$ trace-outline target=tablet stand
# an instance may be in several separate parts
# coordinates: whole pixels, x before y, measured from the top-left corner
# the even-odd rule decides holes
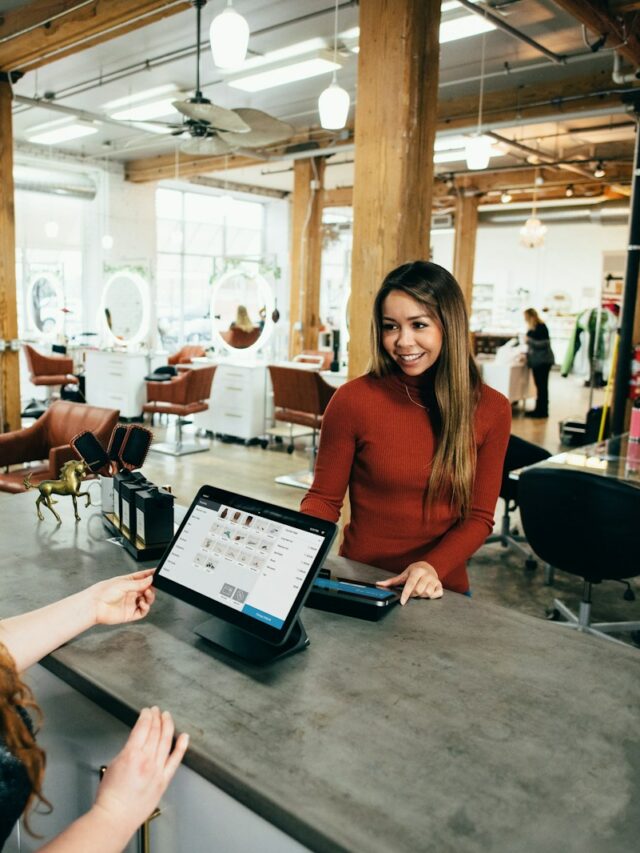
[[[273,645],[248,634],[244,631],[215,617],[212,617],[194,628],[196,634],[206,640],[215,644],[252,663],[268,663],[290,654],[303,650],[310,642],[299,618],[294,623],[287,639],[283,644]]]

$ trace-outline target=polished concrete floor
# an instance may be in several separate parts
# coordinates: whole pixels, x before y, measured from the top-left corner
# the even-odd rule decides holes
[[[215,439],[207,452],[178,458],[150,453],[144,468],[146,475],[157,484],[170,484],[179,502],[189,504],[200,485],[207,483],[296,509],[303,495],[303,490],[275,484],[274,477],[308,467],[307,446],[302,439],[291,456],[278,446],[264,450],[258,446],[246,446]],[[483,546],[470,562],[469,569],[474,597],[514,608],[543,619],[555,595],[576,609],[583,585],[578,578],[557,572],[553,588],[544,584],[542,565],[535,570],[524,569],[524,559],[517,552],[505,549],[497,543]],[[561,419],[576,415],[584,417],[589,404],[589,390],[584,388],[583,381],[575,377],[563,378],[555,371],[550,380],[550,416],[547,420],[525,419],[522,406],[514,406],[512,432],[553,452],[561,450],[558,424]],[[636,580],[632,584],[638,595],[638,601],[628,602],[623,599],[624,588],[618,583],[606,583],[594,588],[593,616],[599,620],[640,620],[640,583]],[[154,427],[159,441],[171,436],[171,427]],[[603,403],[604,390],[594,392],[594,404]],[[563,630],[558,626],[550,624],[550,630]],[[499,501],[497,515],[501,515],[502,507]]]

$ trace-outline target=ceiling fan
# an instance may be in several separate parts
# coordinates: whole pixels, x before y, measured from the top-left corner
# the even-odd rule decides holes
[[[239,148],[259,149],[290,139],[295,130],[292,126],[260,110],[247,108],[227,109],[214,104],[201,93],[200,85],[201,10],[207,0],[193,0],[197,17],[196,66],[196,86],[194,96],[186,100],[173,102],[174,108],[184,116],[182,122],[165,124],[158,122],[149,123],[171,128],[171,135],[187,138],[180,146],[181,151],[188,154],[212,156],[225,154]]]

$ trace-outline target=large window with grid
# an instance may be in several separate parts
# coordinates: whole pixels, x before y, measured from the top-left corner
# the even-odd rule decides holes
[[[210,307],[212,286],[222,258],[260,258],[264,249],[264,207],[263,203],[233,199],[229,197],[171,189],[159,188],[156,195],[157,239],[157,317],[159,338],[165,348],[173,348],[186,342],[207,344],[211,339],[211,318]]]

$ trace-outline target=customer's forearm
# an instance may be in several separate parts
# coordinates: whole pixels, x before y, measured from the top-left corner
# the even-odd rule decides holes
[[[121,824],[117,825],[95,805],[90,811],[75,821],[66,829],[38,850],[38,853],[88,853],[121,853],[129,841],[135,829]]]
[[[58,647],[94,625],[95,621],[95,604],[89,590],[84,590],[78,593],[34,611],[0,621],[0,640],[6,647],[12,656],[19,672],[23,671]]]

